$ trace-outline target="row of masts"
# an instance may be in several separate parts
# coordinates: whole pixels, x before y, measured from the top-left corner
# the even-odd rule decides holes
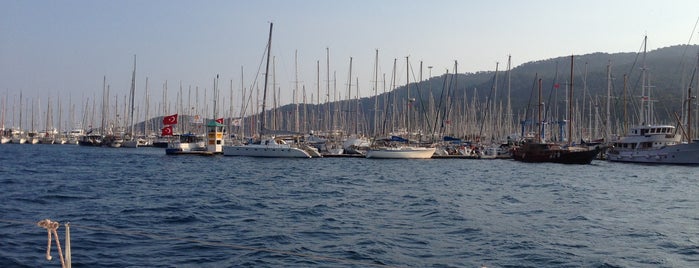
[[[497,63],[490,94],[479,97],[476,88],[469,97],[469,89],[457,87],[458,63],[454,63],[454,70],[438,77],[432,77],[432,67],[428,65],[429,79],[423,81],[423,65],[420,61],[417,78],[411,70],[409,58],[406,57],[406,98],[390,93],[401,86],[397,85],[398,75],[397,58],[393,62],[393,67],[389,79],[386,73],[380,74],[377,49],[372,80],[372,97],[360,97],[359,78],[353,75],[353,57],[349,58],[349,70],[346,94],[339,94],[336,74],[330,70],[330,49],[326,49],[326,92],[321,92],[320,61],[317,61],[317,77],[315,94],[300,85],[297,70],[294,83],[292,110],[281,106],[281,87],[277,86],[273,61],[271,65],[273,108],[267,109],[265,102],[260,107],[260,89],[254,85],[246,89],[241,66],[241,95],[240,108],[235,108],[233,80],[230,80],[230,97],[228,104],[218,105],[214,102],[214,109],[209,109],[210,99],[219,100],[219,96],[207,96],[207,88],[189,86],[186,93],[180,82],[174,107],[168,100],[168,81],[163,82],[163,100],[154,111],[150,107],[150,96],[148,92],[148,78],[145,78],[144,109],[135,104],[136,88],[136,56],[129,95],[119,104],[120,97],[112,93],[105,75],[103,79],[102,97],[99,104],[95,95],[83,101],[82,114],[76,118],[76,105],[69,96],[68,117],[64,118],[59,94],[57,103],[58,113],[54,113],[51,97],[47,96],[47,110],[42,113],[40,97],[30,102],[19,93],[19,104],[6,93],[2,101],[2,128],[34,129],[43,124],[45,131],[54,128],[82,128],[103,133],[121,131],[136,135],[146,135],[158,132],[161,125],[154,118],[175,113],[185,116],[179,132],[195,132],[195,123],[205,121],[196,118],[218,118],[220,114],[227,119],[228,132],[242,137],[259,135],[264,129],[257,127],[259,122],[271,129],[303,133],[309,132],[354,134],[368,136],[422,134],[433,139],[448,135],[486,142],[499,142],[510,136],[532,134],[536,128],[535,123],[526,124],[532,117],[527,109],[513,111],[511,96],[511,58],[508,59],[505,81],[507,96],[501,101],[499,67]],[[586,74],[583,80],[583,101],[576,100],[566,112],[559,113],[558,100],[551,101],[553,109],[539,121],[548,124],[558,123],[568,128],[543,128],[543,136],[564,141],[610,137],[628,132],[628,114],[624,104],[624,115],[611,119],[611,94],[612,80],[610,63],[607,68],[607,96],[589,96],[586,87]],[[650,124],[653,117],[651,95],[645,91],[651,86],[643,84],[638,116],[640,124]],[[692,125],[691,114],[683,114],[684,123],[689,131],[687,139],[697,138],[690,130],[698,128]],[[442,94],[435,95],[432,87],[441,78]],[[626,93],[626,74],[624,80],[624,102],[634,103]],[[692,103],[690,90],[683,104],[686,108]],[[135,121],[143,121],[143,127],[135,129]],[[219,114],[220,107],[230,107],[226,112]],[[649,80],[643,65],[643,81]],[[295,51],[294,64],[298,67],[298,55]],[[564,86],[572,87],[573,76]],[[602,110],[600,103],[606,103],[606,108]],[[218,76],[213,87],[218,87]]]

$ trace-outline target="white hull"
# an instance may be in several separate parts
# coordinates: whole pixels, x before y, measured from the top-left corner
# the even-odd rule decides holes
[[[122,143],[122,147],[127,148],[137,148],[138,146],[138,141],[136,140],[127,140]]]
[[[6,137],[3,136],[0,140],[0,143],[3,144],[9,143],[11,140],[10,138]]]
[[[649,163],[660,164],[699,164],[699,142],[671,145],[656,149],[624,150],[611,150],[606,154],[607,160],[615,162]]]
[[[179,142],[169,143],[168,146],[169,149],[179,149],[182,151],[188,152],[193,151],[205,151],[207,150],[206,143],[203,141],[199,142]]]
[[[135,148],[140,147],[147,146],[147,142],[146,140],[141,138],[136,138],[138,139],[126,140],[122,143],[122,147],[129,148]]]
[[[607,151],[606,156],[607,160],[615,162],[649,163],[658,164],[699,164],[699,140],[692,143],[680,143],[680,136],[675,133],[675,127],[670,125],[647,125],[633,127],[627,135],[614,142],[614,146]]]
[[[384,148],[371,149],[366,152],[366,158],[389,159],[428,159],[432,157],[436,149],[435,147],[430,148],[426,147],[382,147]]]
[[[25,138],[13,137],[11,140],[12,143],[15,144],[25,144],[27,140]]]
[[[109,147],[114,148],[119,148],[121,147],[123,142],[120,140],[115,140],[108,143],[108,145]]]
[[[223,156],[240,156],[259,157],[282,158],[312,158],[306,151],[286,145],[281,145],[275,144],[271,145],[255,144],[251,144],[247,145],[243,145],[223,146]]]

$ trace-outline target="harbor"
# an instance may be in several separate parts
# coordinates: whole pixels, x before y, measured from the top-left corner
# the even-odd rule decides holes
[[[699,267],[699,51],[699,1],[642,2],[606,1],[283,1],[48,1],[0,1],[0,268],[9,267],[338,267],[491,267]]]

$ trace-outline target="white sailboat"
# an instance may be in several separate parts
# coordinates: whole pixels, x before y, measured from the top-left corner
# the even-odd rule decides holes
[[[436,149],[435,147],[423,147],[411,146],[405,145],[407,146],[390,147],[389,146],[369,149],[366,154],[366,158],[383,159],[428,159],[432,157]]]
[[[699,141],[695,140],[691,142],[691,120],[687,122],[688,129],[686,133],[686,142],[682,142],[682,136],[676,133],[676,129],[673,125],[654,124],[652,121],[652,102],[650,98],[650,86],[646,74],[645,60],[642,70],[642,88],[641,109],[640,114],[641,124],[632,128],[626,136],[624,136],[613,142],[613,147],[608,150],[606,156],[608,161],[619,162],[650,163],[659,164],[699,164]],[[690,84],[688,96],[688,119],[690,119],[691,113],[691,86]],[[647,37],[644,41],[644,58],[645,52]]]
[[[129,120],[127,124],[129,128],[129,132],[128,135],[124,135],[124,138],[121,146],[127,148],[137,148],[140,142],[142,144],[136,136],[135,138],[134,129],[134,116],[135,108],[134,110],[135,88],[135,84],[136,62],[136,55],[134,55],[134,61],[132,74],[132,78],[129,96],[129,101],[128,120]]]
[[[12,132],[5,128],[5,117],[7,109],[7,97],[6,95],[3,99],[3,104],[2,119],[1,117],[2,123],[0,137],[0,144],[5,144],[10,142],[11,138],[7,135]]]
[[[240,156],[261,157],[284,158],[311,158],[311,155],[306,151],[287,143],[285,140],[273,137],[268,137],[258,142],[236,145],[229,145],[223,146],[223,156]],[[263,100],[261,109],[260,138],[265,134],[265,114],[269,67],[271,47],[273,23],[270,23],[269,37],[267,47],[267,53],[265,77],[263,93]]]
[[[20,92],[19,103],[19,129],[15,130],[13,130],[13,132],[11,136],[11,143],[16,144],[22,144],[26,143],[26,139],[24,131],[22,127],[22,120],[23,122],[22,115],[22,95],[23,97],[22,92]]]
[[[366,151],[365,158],[384,159],[428,159],[432,157],[436,151],[436,147],[426,147],[414,144],[411,144],[409,138],[410,134],[410,116],[407,116],[407,121],[408,139],[403,144],[402,142],[398,143],[395,139],[389,140],[382,144],[373,146]],[[412,103],[413,99],[410,99],[409,80],[409,64],[407,56],[406,59],[406,79],[407,81],[406,86],[408,101]]]

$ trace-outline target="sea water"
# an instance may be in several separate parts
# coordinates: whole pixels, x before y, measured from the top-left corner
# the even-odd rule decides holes
[[[72,267],[526,267],[699,267],[699,167],[623,164],[595,160],[591,165],[533,164],[502,160],[432,159],[424,160],[387,160],[354,158],[276,159],[213,156],[171,156],[156,148],[101,148],[61,145],[24,145],[2,144],[0,148],[0,267],[60,267],[55,244],[51,248],[53,261],[46,261],[47,231],[35,223],[46,218],[62,223],[57,232],[64,243],[64,223],[71,223]]]

